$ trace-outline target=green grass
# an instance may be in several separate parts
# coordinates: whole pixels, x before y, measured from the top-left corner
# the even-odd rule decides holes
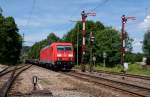
[[[126,73],[139,75],[143,75],[150,76],[150,68],[144,68],[140,65],[136,64],[129,64],[129,67]],[[122,70],[122,69],[121,65],[117,65],[113,67],[104,67],[101,65],[97,65],[93,68],[96,70],[100,70],[114,72],[121,72]],[[78,66],[75,68],[79,68],[79,66]],[[88,66],[87,67],[88,69]]]
[[[100,70],[113,72],[120,72],[122,70],[121,66],[109,67],[105,67],[101,65],[97,65],[93,68],[96,70]]]
[[[131,64],[130,66],[129,64],[129,68],[127,72],[131,74],[144,75],[150,76],[150,68],[144,68],[140,65],[135,64]]]

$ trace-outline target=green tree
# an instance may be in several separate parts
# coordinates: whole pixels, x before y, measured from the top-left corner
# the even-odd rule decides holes
[[[60,41],[60,38],[55,35],[54,33],[50,33],[47,38],[47,40],[49,43],[50,44],[57,41]]]
[[[87,21],[86,24],[86,58],[85,56],[86,63],[89,63],[90,55],[90,32],[93,31],[95,38],[95,42],[93,46],[93,52],[97,59],[98,64],[103,62],[103,53],[105,52],[107,53],[107,57],[106,61],[108,65],[111,65],[115,64],[120,63],[120,52],[121,42],[120,38],[121,34],[120,32],[116,30],[111,27],[106,27],[100,22],[99,21],[95,22],[91,21]],[[77,22],[77,23],[74,28],[72,28],[65,36],[64,34],[63,40],[68,42],[72,42],[74,46],[75,52],[76,54],[77,42],[77,33],[79,36],[79,62],[81,62],[81,58],[82,40],[82,24],[81,22]],[[126,36],[126,47],[128,48],[128,52],[130,52],[132,51],[132,47],[131,42],[132,44],[132,38],[131,40],[127,34]]]
[[[125,38],[126,47],[124,47],[128,50],[127,51],[126,50],[127,54],[132,52],[133,46],[132,48],[132,43],[134,40],[130,38],[127,32],[126,31]]]
[[[145,55],[146,55],[148,59],[147,58],[147,63],[150,64],[150,31],[149,31],[145,33],[143,43],[143,51]]]
[[[95,41],[93,45],[93,54],[96,56],[98,64],[103,62],[103,53],[105,52],[107,53],[107,57],[106,62],[107,62],[107,66],[112,66],[115,64],[121,63],[120,62],[120,56],[121,40],[120,38],[121,34],[120,32],[116,30],[111,27],[105,27],[101,22],[97,21],[98,22],[91,21],[87,21],[86,24],[86,53],[85,58],[86,63],[89,63],[90,55],[90,32],[93,31],[95,37]],[[77,55],[77,36],[80,38],[78,38],[79,58],[79,64],[81,61],[82,41],[82,22],[77,22],[75,26],[69,31],[64,35],[62,39],[60,39],[53,33],[50,34],[46,39],[34,44],[30,50],[29,55],[31,59],[31,57],[36,58],[40,57],[39,56],[40,49],[47,45],[49,45],[53,42],[58,41],[70,42],[73,44],[75,52],[75,55]],[[127,34],[126,37],[126,48],[128,48],[128,52],[129,54],[132,50],[132,38],[131,40]],[[127,57],[128,59],[128,56]]]
[[[143,50],[145,54],[149,56],[150,54],[150,31],[146,32],[148,33],[145,33],[144,37],[143,46]]]
[[[0,61],[1,63],[16,64],[19,59],[20,54],[22,46],[22,39],[19,33],[18,34],[18,30],[17,26],[13,17],[5,17],[1,15],[0,18]]]
[[[46,46],[49,45],[54,42],[61,41],[59,37],[57,37],[54,33],[50,33],[47,37],[48,38],[34,44],[30,49],[28,53],[28,58],[29,58],[32,59],[30,58],[37,59],[38,59],[40,54],[40,50]]]
[[[65,35],[64,36],[62,40],[66,42],[72,42],[74,47],[75,53],[77,52],[77,36],[77,34],[79,38],[78,39],[79,39],[78,42],[79,46],[78,44],[79,52],[79,63],[81,62],[81,58],[82,44],[82,31],[81,33],[82,29],[82,22],[77,22],[74,28],[73,28]],[[106,28],[104,26],[101,22],[97,21],[98,22],[88,21],[87,21],[86,24],[86,56],[85,58],[87,59],[85,59],[87,63],[89,62],[90,54],[89,55],[90,44],[89,39],[90,41],[90,32],[93,31],[96,36],[96,34],[97,32]]]
[[[98,31],[96,37],[96,55],[100,62],[101,60],[102,62],[103,56],[104,51],[107,55],[106,61],[108,65],[115,64],[119,63],[120,61],[120,43],[121,45],[120,40],[120,36],[119,32],[111,28],[107,28],[101,31]]]

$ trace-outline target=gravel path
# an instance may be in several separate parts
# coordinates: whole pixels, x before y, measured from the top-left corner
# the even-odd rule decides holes
[[[13,95],[20,94],[30,94],[32,91],[33,93],[32,77],[37,75],[38,79],[37,91],[41,91],[39,92],[34,92],[38,94],[39,93],[42,91],[47,91],[52,93],[53,97],[132,97],[134,96],[127,95],[102,86],[101,87],[96,85],[92,83],[82,81],[72,77],[70,77],[66,75],[56,72],[54,72],[50,70],[35,66],[32,66],[32,67],[21,74],[13,86],[9,94]],[[47,96],[43,94],[39,95],[33,96],[31,97],[50,97],[52,96]],[[7,97],[20,97],[20,96],[11,96],[10,95]],[[25,96],[21,96],[21,97],[30,97],[23,95]]]

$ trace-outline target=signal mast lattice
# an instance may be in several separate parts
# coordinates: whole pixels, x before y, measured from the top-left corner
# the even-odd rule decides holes
[[[93,13],[89,12],[90,13],[85,13],[85,11],[84,11],[81,12],[82,20],[82,37],[83,35],[82,42],[82,53],[81,64],[82,62],[81,71],[84,72],[85,72],[85,64],[84,66],[85,62],[84,64],[85,57],[85,53],[86,45],[85,47],[86,43],[85,45],[86,41],[86,36],[85,38],[86,34],[86,20],[87,16],[96,16],[96,13],[91,12]]]
[[[126,48],[125,40],[126,36],[125,33],[126,35],[125,29],[125,25],[128,19],[135,20],[135,17],[127,17],[124,15],[123,14],[121,18],[122,20],[122,24],[121,37],[121,65],[124,66],[125,50],[125,46]]]

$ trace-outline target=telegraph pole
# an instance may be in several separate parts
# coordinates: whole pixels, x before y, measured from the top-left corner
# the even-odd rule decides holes
[[[20,57],[22,62],[25,62],[25,60],[24,57],[25,59],[23,51],[24,41],[25,43],[24,38],[24,32],[22,35],[22,43],[21,56]]]
[[[79,63],[78,53],[79,55],[79,47],[78,49],[79,45],[79,40],[78,42],[79,38],[79,31],[80,33],[79,28],[79,23],[77,23],[82,21],[77,21],[69,20],[72,22],[76,22],[77,26],[77,38],[76,36],[77,40],[77,57],[76,55],[77,61],[77,67]]]
[[[24,44],[24,40],[25,42],[24,37],[24,32],[23,35],[23,46]]]
[[[83,11],[81,12],[82,20],[82,37],[83,35],[82,42],[82,52],[81,65],[82,63],[81,70],[83,72],[85,72],[85,53],[86,45],[85,47],[86,37],[86,20],[87,16],[94,16],[97,14],[95,13],[85,13],[85,11]]]
[[[78,50],[79,51],[78,47],[79,47],[78,41],[79,43],[78,39],[79,41],[79,25],[78,23],[78,27],[77,38],[77,67],[79,63],[78,52],[79,54]]]
[[[124,15],[122,15],[121,19],[122,17],[122,24],[121,37],[121,65],[124,66],[125,54],[125,48],[126,50],[125,45],[126,47],[125,41],[126,39],[124,38],[126,38],[125,25],[128,19],[136,20],[135,19],[135,17],[127,17]]]

